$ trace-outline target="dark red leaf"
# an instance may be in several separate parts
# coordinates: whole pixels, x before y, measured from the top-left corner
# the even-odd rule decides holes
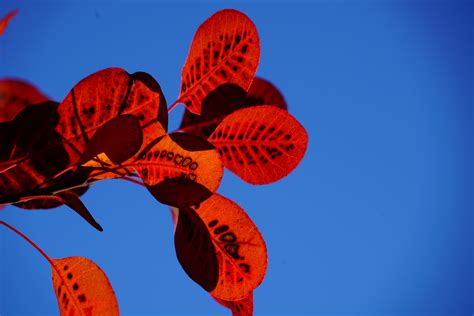
[[[49,99],[35,87],[31,84],[25,81],[17,79],[0,79],[0,122],[12,121],[16,115],[27,106],[33,104],[45,102]]]
[[[272,105],[284,110],[288,109],[286,103],[282,95],[276,87],[266,80],[259,78],[255,78],[250,87],[248,93],[237,85],[231,84],[224,84],[210,93],[203,99],[201,115],[194,114],[187,110],[184,113],[180,129],[182,131],[200,136],[207,139],[226,116],[240,109],[258,105]]]
[[[205,224],[193,210],[189,208],[181,208],[178,213],[178,219],[174,237],[176,254],[179,262],[187,274],[192,279],[207,291],[210,292],[216,287],[219,275],[218,262],[215,248]]]

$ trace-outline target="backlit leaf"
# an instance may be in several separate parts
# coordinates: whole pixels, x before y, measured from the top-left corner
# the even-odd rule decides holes
[[[213,133],[215,129],[225,117],[239,109],[259,105],[272,105],[287,111],[286,102],[277,88],[272,84],[266,80],[256,77],[253,81],[248,92],[236,85],[232,84],[225,84],[220,86],[205,97],[202,102],[202,106],[201,115],[192,114],[189,110],[185,110],[180,128],[181,131],[197,135],[207,139]]]
[[[12,18],[18,14],[18,10],[14,10],[10,12],[0,20],[0,36],[4,34],[5,31],[8,24]]]
[[[35,87],[28,82],[16,79],[0,79],[0,122],[10,121],[24,108],[29,105],[44,102],[49,99]]]
[[[52,272],[52,285],[58,301],[60,315],[65,316],[84,315],[82,316],[105,315],[110,316],[119,315],[119,307],[112,287],[106,275],[97,264],[86,258],[77,256],[57,259],[50,258],[44,251],[25,235],[18,230],[7,223],[0,221],[0,225],[5,226],[23,238],[42,254],[43,257],[50,263]]]
[[[254,184],[263,184],[275,182],[289,174],[299,163],[303,157],[307,148],[308,136],[303,126],[287,112],[273,106],[264,105],[239,110],[226,117],[211,135],[209,141],[216,146],[225,166],[245,181]]]
[[[267,266],[267,255],[265,243],[258,229],[243,209],[230,200],[215,193],[211,197],[200,204],[186,209],[180,208],[177,227],[175,233],[175,241],[179,240],[186,244],[175,247],[182,266],[191,277],[216,298],[229,301],[239,300],[248,296],[262,281],[265,275]],[[188,249],[198,249],[202,253],[198,261],[195,256],[180,253]],[[200,276],[198,272],[208,269],[206,283],[199,283]],[[214,266],[214,257],[212,251],[215,251],[218,263],[218,272],[208,268]],[[179,228],[183,210],[185,214],[185,222],[183,226],[187,229]],[[208,280],[215,281],[215,273],[219,273],[217,281],[213,283]],[[213,242],[214,248],[209,245],[209,238]],[[190,265],[194,270],[189,269]],[[195,212],[195,216],[191,211]]]
[[[126,168],[134,168],[142,179],[149,190],[157,200],[165,204],[177,207],[184,207],[196,204],[208,198],[219,186],[223,173],[223,166],[219,156],[213,145],[203,139],[196,136],[183,133],[174,133],[158,139],[143,150],[136,161],[130,164],[124,164]]]
[[[250,294],[250,295],[240,300],[232,301],[228,301],[219,299],[214,297],[215,300],[222,305],[228,308],[232,311],[232,316],[252,316],[253,314],[254,305],[253,298],[253,294]]]
[[[139,120],[144,134],[143,147],[166,132],[167,124],[166,102],[159,86],[152,77],[144,73],[136,73],[131,75],[122,69],[116,68],[109,68],[97,72],[87,77],[76,85],[61,103],[58,109],[60,120],[57,130],[69,144],[68,151],[73,161],[78,159],[86,144],[101,126],[118,115],[129,114],[136,116]]]
[[[87,258],[74,256],[60,259],[52,259],[53,287],[57,296],[60,314],[65,316],[78,315],[106,315],[108,316],[119,315],[119,309],[115,294],[109,281],[106,275],[97,264]]]
[[[188,56],[182,71],[181,88],[180,95],[177,102],[185,104],[188,110],[196,114],[201,114],[201,102],[208,94],[223,84],[230,83],[237,85],[247,91],[254,77],[259,63],[260,45],[257,30],[252,21],[244,14],[235,10],[226,9],[216,13],[206,20],[198,29],[193,39]]]

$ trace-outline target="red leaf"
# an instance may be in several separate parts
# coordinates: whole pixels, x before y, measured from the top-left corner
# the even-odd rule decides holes
[[[108,121],[100,127],[87,144],[79,164],[83,164],[101,155],[105,158],[106,162],[110,162],[115,165],[122,163],[137,153],[141,146],[143,141],[143,135],[139,120],[136,116],[130,115],[120,115]],[[100,158],[96,159],[101,163]]]
[[[48,98],[32,85],[24,81],[16,79],[0,79],[0,122],[10,121],[24,108],[29,105],[44,102],[48,100]]]
[[[180,129],[182,131],[200,136],[207,139],[226,116],[234,112],[239,109],[259,105],[272,105],[284,110],[288,109],[286,103],[282,95],[274,85],[263,79],[259,78],[255,78],[250,87],[248,93],[239,86],[232,84],[225,84],[220,86],[205,97],[202,102],[202,108],[201,115],[194,114],[187,110],[184,113]]]
[[[134,168],[143,180],[149,190],[157,200],[165,204],[177,207],[186,207],[200,202],[208,198],[219,186],[223,173],[223,166],[218,154],[213,145],[203,139],[196,136],[183,133],[166,135],[152,143],[139,155],[139,159],[132,163],[123,165],[126,168]]]
[[[289,174],[299,163],[303,157],[307,148],[308,136],[303,126],[287,112],[272,106],[256,106],[237,111],[226,117],[211,135],[209,141],[216,146],[225,166],[245,181],[254,184],[263,184],[275,182]]]
[[[22,237],[43,255],[43,256],[51,265],[53,289],[57,298],[61,316],[85,315],[83,316],[101,315],[114,316],[119,314],[119,309],[117,300],[111,284],[106,275],[96,263],[84,257],[71,257],[56,259],[51,258],[31,240],[15,228],[0,220],[0,224],[5,226]]]
[[[283,96],[276,86],[275,86],[267,80],[257,77],[253,81],[247,94],[246,107],[260,105],[272,105],[284,110],[288,110],[287,104]]]
[[[174,238],[176,254],[179,262],[189,277],[209,292],[215,289],[217,285],[219,275],[218,258],[217,260],[216,250],[211,238],[210,233],[207,229],[206,225],[196,213],[191,208],[181,208],[178,213],[177,225],[176,225]]]
[[[1,19],[0,20],[0,36],[4,34],[5,31],[7,26],[12,18],[18,14],[18,10],[14,10],[10,12],[7,15]]]
[[[249,295],[262,281],[266,272],[267,264],[267,255],[265,243],[256,226],[244,211],[235,203],[228,199],[217,194],[213,194],[210,198],[198,205],[186,209],[180,208],[174,241],[179,240],[183,243],[175,247],[181,264],[190,277],[198,283],[215,297],[224,300],[239,300]],[[199,261],[196,256],[184,251],[200,251]],[[214,256],[217,256],[218,266],[218,272],[214,267]],[[205,279],[199,274],[206,269],[207,273]],[[180,225],[183,216],[185,222]]]
[[[129,114],[136,116],[140,121],[144,137],[142,148],[161,135],[165,134],[167,127],[167,116],[163,114],[166,109],[166,102],[159,86],[152,77],[144,73],[136,73],[131,75],[119,68],[109,68],[97,72],[87,77],[76,85],[61,103],[58,109],[60,120],[57,130],[69,144],[68,149],[72,161],[76,161],[84,149],[86,144],[99,127],[118,115]]]
[[[254,307],[253,294],[250,294],[250,295],[240,300],[233,301],[229,301],[223,300],[213,297],[218,303],[228,308],[232,311],[232,316],[252,316]]]
[[[252,21],[244,14],[235,10],[226,9],[216,13],[206,20],[198,29],[193,39],[188,56],[182,71],[181,92],[177,102],[185,104],[188,110],[196,114],[201,114],[201,103],[204,97],[221,85],[227,83],[235,84],[247,91],[253,79],[259,63],[260,45],[257,30]]]

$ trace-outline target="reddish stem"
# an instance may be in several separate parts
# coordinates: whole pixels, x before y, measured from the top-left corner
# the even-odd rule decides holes
[[[45,259],[52,265],[53,265],[52,259],[37,245],[30,239],[25,235],[14,227],[7,223],[3,221],[0,221],[0,224],[5,226],[20,236],[33,246],[36,250],[40,252]]]
[[[170,107],[169,109],[168,107],[168,113],[169,113],[179,104],[181,103],[177,101],[173,103]]]

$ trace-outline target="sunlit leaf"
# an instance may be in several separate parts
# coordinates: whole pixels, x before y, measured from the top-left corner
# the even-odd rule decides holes
[[[165,204],[177,207],[184,207],[196,204],[209,197],[219,186],[223,173],[223,166],[219,156],[213,145],[203,139],[196,136],[183,133],[166,135],[152,143],[139,155],[139,159],[129,165],[125,163],[124,167],[129,168],[133,167],[143,180],[149,190],[157,200]]]
[[[112,287],[106,275],[97,264],[86,258],[77,256],[57,259],[51,258],[37,245],[25,235],[18,230],[7,223],[0,221],[0,224],[10,229],[23,238],[42,254],[42,256],[51,264],[53,288],[57,298],[60,312],[60,315],[65,316],[82,315],[86,316],[99,315],[106,315],[110,316],[119,315],[119,307]]]
[[[209,141],[216,146],[225,166],[245,181],[254,184],[264,184],[274,182],[288,175],[299,163],[303,157],[307,148],[308,136],[303,126],[287,112],[273,106],[256,106],[237,111],[226,117],[211,135]]]
[[[17,79],[0,79],[0,122],[10,121],[24,108],[29,105],[44,102],[49,99],[35,87],[28,82]]]
[[[275,86],[266,80],[256,77],[253,81],[248,92],[236,85],[232,84],[225,84],[220,86],[205,97],[202,102],[202,106],[201,115],[192,114],[189,110],[185,110],[181,124],[180,129],[182,131],[200,136],[207,139],[213,133],[215,129],[225,117],[239,109],[259,105],[272,105],[280,108],[286,110],[287,106],[283,96]]]
[[[53,288],[56,294],[61,315],[69,316],[72,315],[119,315],[119,307],[112,287],[106,275],[97,264],[86,258],[77,256],[58,259],[52,259]]]
[[[10,12],[0,20],[0,36],[3,35],[11,19],[18,14],[18,10],[14,10]]]
[[[180,208],[177,227],[175,233],[175,242],[177,254],[180,262],[187,274],[215,297],[224,300],[239,300],[250,295],[255,288],[261,283],[265,275],[267,266],[267,255],[265,243],[256,226],[245,212],[235,203],[228,199],[217,194],[213,194],[210,198],[198,205],[190,208]],[[200,256],[198,261],[195,256],[181,252],[199,248]],[[207,273],[203,283],[199,283],[203,277],[199,274],[206,269]],[[218,267],[218,272],[214,267],[214,255],[217,255]],[[179,227],[183,216],[185,221],[182,228]],[[181,245],[176,245],[176,240],[180,241]],[[216,272],[218,277],[216,282],[215,276]],[[210,246],[211,241],[214,247]]]
[[[253,294],[250,294],[250,295],[242,299],[234,301],[228,301],[219,299],[214,297],[215,300],[222,305],[228,308],[232,311],[232,316],[252,316],[253,314],[254,303],[253,300]]]
[[[244,14],[235,10],[226,9],[216,13],[206,20],[198,29],[193,39],[188,56],[182,71],[181,88],[180,95],[177,102],[185,104],[188,110],[196,114],[201,114],[201,102],[208,94],[223,84],[230,83],[237,85],[247,91],[254,77],[259,63],[260,45],[257,30],[252,21]]]
[[[122,69],[116,68],[109,68],[97,72],[87,77],[76,85],[61,103],[58,109],[60,120],[57,130],[68,143],[68,151],[73,160],[77,160],[94,133],[105,123],[119,115],[128,114],[135,115],[139,120],[144,134],[143,147],[166,132],[167,124],[166,102],[159,86],[152,77],[144,73],[136,73],[131,75]]]

